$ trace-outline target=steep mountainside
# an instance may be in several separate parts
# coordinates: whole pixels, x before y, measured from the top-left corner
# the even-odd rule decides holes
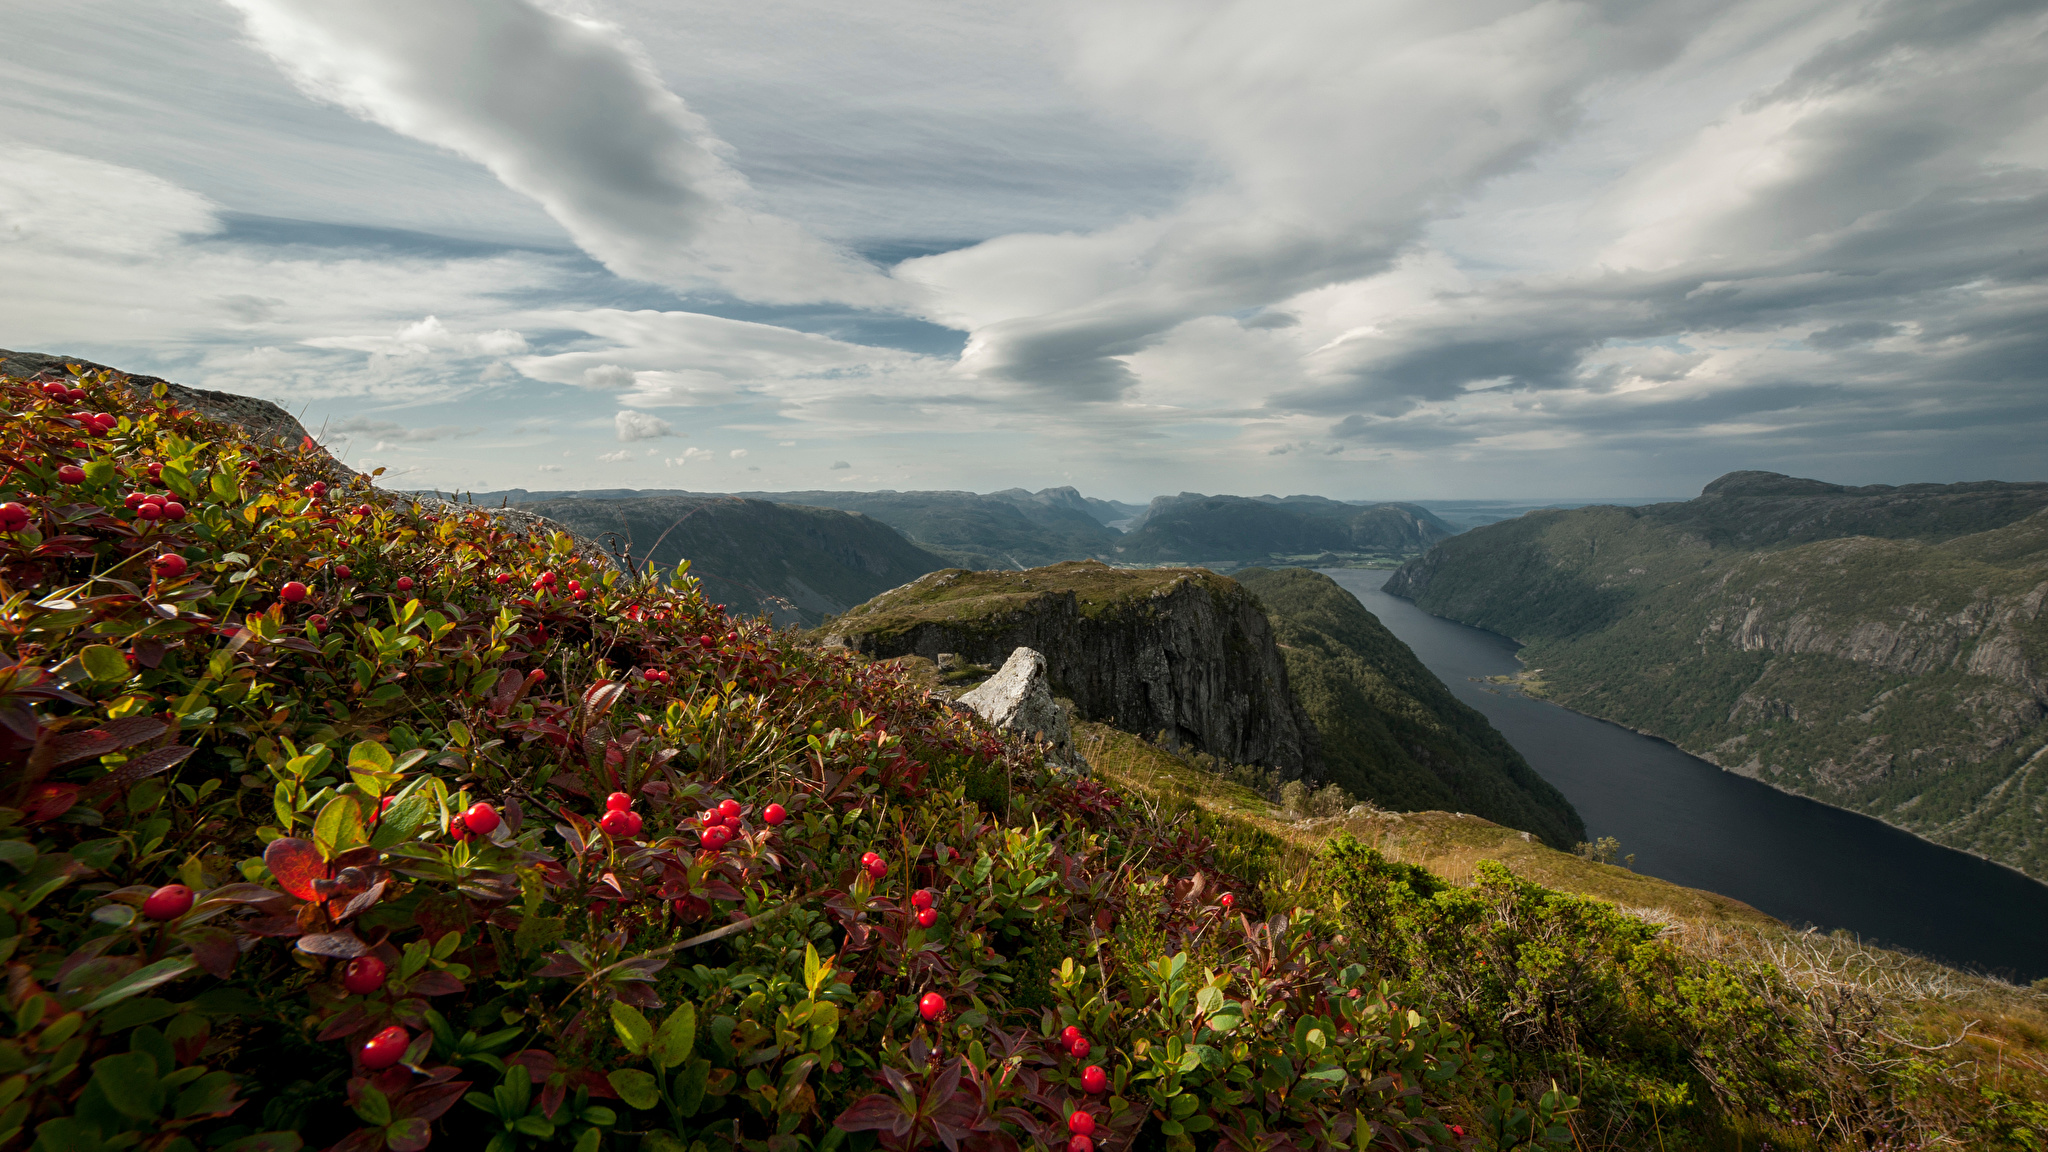
[[[611,500],[557,499],[512,506],[544,517],[585,538],[606,544],[609,533],[639,561],[652,561],[657,571],[666,571],[686,557],[709,595],[739,615],[772,614],[778,623],[812,625],[878,593],[945,565],[945,561],[913,545],[888,525],[857,513],[728,497],[694,496],[650,496]]]
[[[1363,506],[1309,496],[1247,498],[1184,493],[1174,497],[1160,497],[1114,546],[1116,559],[1125,562],[1256,562],[1294,557],[1383,558],[1411,555],[1452,534],[1454,530],[1425,509],[1412,505],[1391,503]]]
[[[2048,877],[2048,615],[2048,484],[1985,483],[1852,488],[1762,473],[1736,473],[1716,481],[1695,501],[1633,509],[1606,507],[1538,513],[1460,535],[1401,568],[1386,587],[1429,611],[1517,638],[1558,702],[1667,738],[1725,767]]]
[[[1289,691],[1286,667],[1274,646],[1271,628],[1256,599],[1235,582],[1200,569],[1115,570],[1099,562],[1077,561],[1021,572],[946,570],[886,593],[830,622],[826,629],[840,643],[873,657],[957,655],[976,663],[997,667],[1020,645],[1041,651],[1057,693],[1071,699],[1081,717],[1151,736],[1237,763],[1273,767],[1289,778],[1321,776],[1315,728]]]
[[[1585,839],[1584,825],[1566,798],[1540,776],[1480,713],[1461,702],[1358,599],[1324,575],[1301,568],[1273,570],[1251,568],[1232,575],[1264,604],[1287,667],[1290,685],[1319,732],[1330,779],[1390,810],[1460,810],[1539,835],[1551,845],[1568,848]]]

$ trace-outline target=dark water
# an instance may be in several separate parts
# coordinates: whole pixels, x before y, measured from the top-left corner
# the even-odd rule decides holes
[[[1873,819],[1784,793],[1728,772],[1658,740],[1536,700],[1489,690],[1471,678],[1518,672],[1513,640],[1436,617],[1380,590],[1389,572],[1333,569],[1326,573],[1355,595],[1465,702],[1477,708],[1578,808],[1592,837],[1615,836],[1639,872],[1731,896],[1794,925],[1848,929],[1870,940],[2022,981],[2048,976],[2048,888],[2008,869],[1919,839]]]

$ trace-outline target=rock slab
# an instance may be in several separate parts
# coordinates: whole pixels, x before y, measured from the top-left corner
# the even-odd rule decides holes
[[[1041,738],[1053,746],[1055,759],[1071,764],[1078,759],[1073,746],[1070,719],[1050,692],[1044,655],[1028,647],[1015,648],[996,675],[957,700],[1000,729]]]

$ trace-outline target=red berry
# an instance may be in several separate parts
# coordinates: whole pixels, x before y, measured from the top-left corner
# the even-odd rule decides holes
[[[919,1012],[925,1021],[935,1021],[946,1011],[946,999],[936,992],[928,992],[919,999]]]
[[[44,383],[41,388],[45,395],[53,397],[67,397],[69,390],[64,384],[52,381]]]
[[[634,838],[639,836],[644,825],[643,818],[638,814],[626,810],[623,814],[627,817],[630,823],[626,833],[627,837]]]
[[[351,994],[366,995],[379,989],[384,983],[388,969],[383,961],[373,956],[366,955],[352,959],[345,968],[342,981],[344,988]]]
[[[1081,1037],[1082,1033],[1077,1026],[1069,1025],[1061,1031],[1059,1038],[1062,1046],[1070,1048],[1073,1042]]]
[[[153,562],[153,566],[158,575],[165,578],[175,579],[184,575],[188,567],[186,560],[180,555],[173,553],[166,553],[158,556]]]
[[[396,582],[396,588],[400,591],[409,591],[413,588],[414,584],[413,580],[408,576],[400,576]]]
[[[393,1025],[379,1032],[363,1045],[359,1052],[361,1063],[367,1070],[380,1071],[398,1063],[411,1043],[411,1036],[402,1026]]]
[[[187,511],[184,505],[175,501],[166,501],[162,506],[162,519],[170,521],[181,521],[187,516]]]
[[[1451,1125],[1450,1130],[1457,1136],[1461,1138],[1466,1135],[1465,1130],[1459,1125]]]
[[[60,482],[67,485],[78,485],[84,483],[86,476],[84,471],[80,466],[67,464],[58,468],[57,477]]]
[[[1092,1115],[1084,1110],[1077,1110],[1069,1115],[1068,1124],[1069,1130],[1076,1135],[1085,1136],[1092,1136],[1095,1130],[1096,1123]]]
[[[1070,1055],[1077,1059],[1084,1059],[1089,1055],[1091,1048],[1090,1040],[1083,1036],[1076,1036],[1067,1047]]]
[[[162,508],[161,504],[142,503],[135,510],[137,517],[147,521],[153,521],[159,519],[162,515]]]
[[[19,532],[27,526],[30,520],[29,510],[21,503],[9,501],[0,504],[0,532]]]
[[[289,603],[301,603],[307,598],[308,590],[304,583],[297,581],[289,581],[280,588],[279,594],[282,599]]]
[[[1077,1134],[1071,1136],[1065,1146],[1066,1152],[1094,1152],[1095,1146],[1090,1136]]]
[[[718,810],[722,819],[732,819],[737,818],[741,815],[742,807],[736,800],[729,798],[720,802]]]
[[[614,792],[607,797],[606,806],[608,810],[622,810],[629,809],[633,802],[632,797],[625,792]]]
[[[360,504],[352,510],[352,515],[361,516],[367,516],[372,514],[372,507],[367,504]]]
[[[715,825],[704,830],[700,835],[701,841],[704,847],[715,850],[722,848],[729,843],[732,837],[731,831],[722,825]]]
[[[163,466],[162,462],[152,462],[147,465],[147,472],[151,480],[157,482],[161,482],[161,474]]]
[[[350,578],[351,574],[351,569],[345,564],[337,564],[334,569],[334,573],[337,578],[345,580]]]
[[[128,510],[133,511],[148,499],[143,492],[135,491],[128,494],[124,499],[124,505]]]
[[[708,635],[700,635],[699,639],[700,647],[707,649],[711,649],[716,647],[717,643],[715,639]]]
[[[462,815],[459,814],[450,818],[448,829],[452,837],[458,841],[465,841],[473,835]]]
[[[616,838],[630,836],[632,826],[632,814],[623,809],[609,809],[599,821],[599,827],[606,835]]]
[[[326,492],[328,486],[322,481],[315,481],[306,487],[307,492],[316,497],[323,496]]]
[[[778,803],[771,803],[763,810],[762,817],[765,822],[772,826],[778,826],[787,819],[787,810]]]
[[[1098,1094],[1106,1090],[1108,1083],[1108,1078],[1104,1069],[1099,1065],[1089,1065],[1083,1069],[1081,1078],[1084,1090],[1092,1094]]]
[[[921,909],[929,909],[933,907],[934,901],[932,892],[928,889],[922,889],[912,894],[911,903],[914,908]]]
[[[558,583],[558,576],[552,571],[545,571],[536,579],[539,584],[552,587]]]
[[[500,816],[490,804],[479,801],[471,806],[462,816],[463,821],[470,831],[479,835],[488,835],[500,825]]]
[[[151,920],[162,921],[174,919],[183,915],[194,905],[194,894],[190,888],[181,884],[171,884],[157,888],[145,901],[142,907],[143,915]]]
[[[576,589],[571,594],[571,598],[576,601],[584,601],[588,599],[588,592],[582,589]]]
[[[921,928],[930,928],[935,924],[939,916],[935,909],[927,907],[917,911],[916,922]]]
[[[511,573],[500,573],[494,579],[495,583],[502,586],[513,581],[514,577]]]
[[[1220,899],[1220,903],[1226,910],[1234,906],[1234,896],[1230,893],[1225,892]]]

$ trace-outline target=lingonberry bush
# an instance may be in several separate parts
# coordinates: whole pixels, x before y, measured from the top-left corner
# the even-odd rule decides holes
[[[931,700],[890,669],[807,647],[707,602],[685,569],[666,581],[626,572],[565,535],[526,531],[476,509],[396,498],[342,472],[312,444],[264,446],[106,376],[1,382],[7,415],[0,470],[0,962],[0,1144],[45,1152],[465,1148],[1010,1148],[1068,1143],[1082,1112],[1092,1148],[1465,1146],[1493,1095],[1466,1037],[1320,949],[1284,917],[1215,899],[1257,884],[1193,825],[1147,822],[1110,790],[1048,771],[1041,754]],[[1504,1146],[1559,1140],[1570,1100],[1555,1092],[1529,1103]]]

